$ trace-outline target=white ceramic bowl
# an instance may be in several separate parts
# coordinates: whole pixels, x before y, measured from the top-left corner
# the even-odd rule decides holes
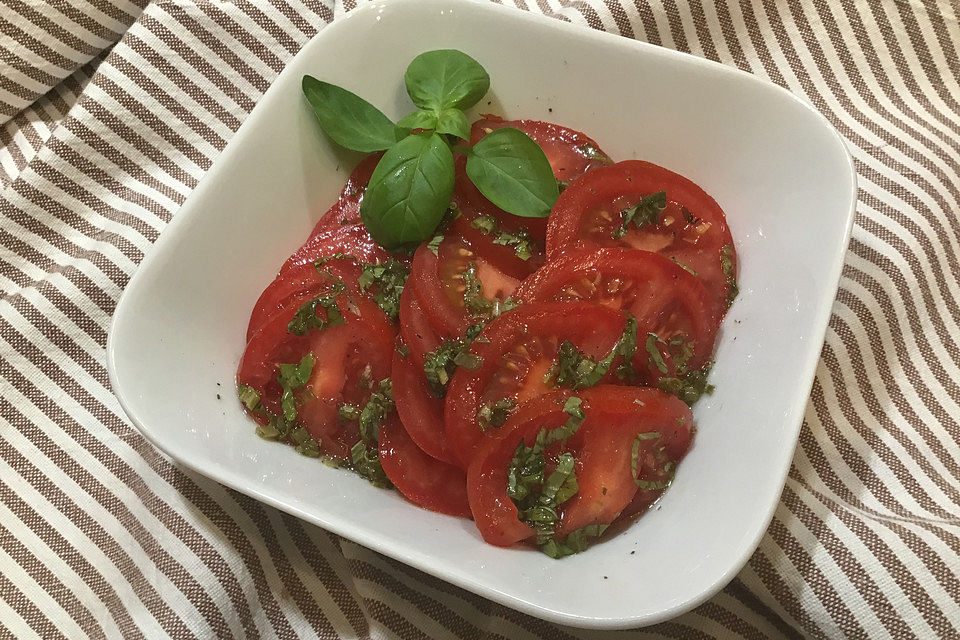
[[[855,204],[855,173],[842,141],[822,116],[787,92],[747,74],[683,54],[491,4],[442,0],[400,0],[363,6],[319,33],[279,76],[144,260],[117,307],[108,344],[108,363],[114,390],[132,421],[152,443],[188,468],[371,548],[510,607],[554,622],[593,628],[630,628],[661,621],[694,607],[728,583],[752,553],[772,516],[791,460],[840,273]],[[641,158],[685,174],[715,197],[726,211],[740,256],[740,295],[723,326],[712,379],[718,390],[695,407],[699,433],[661,505],[621,534],[581,554],[558,561],[526,549],[500,549],[483,543],[472,522],[423,511],[345,471],[332,470],[283,446],[258,439],[232,391],[248,318],[258,294],[332,201],[358,157],[340,151],[324,137],[299,91],[305,72],[349,88],[397,118],[411,110],[401,79],[407,62],[425,50],[453,47],[479,59],[492,76],[492,91],[475,111],[555,121],[585,131],[616,159]]]

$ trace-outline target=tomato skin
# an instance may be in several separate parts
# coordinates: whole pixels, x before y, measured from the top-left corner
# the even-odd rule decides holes
[[[401,335],[404,342],[410,351],[410,356],[422,371],[425,356],[439,347],[441,343],[441,339],[433,329],[422,309],[422,305],[417,296],[414,288],[408,278],[408,284],[401,293],[399,318]]]
[[[471,513],[467,497],[465,474],[460,468],[433,458],[420,450],[405,430],[400,420],[393,416],[381,425],[378,438],[380,463],[387,477],[406,498],[416,504],[432,511],[470,519]]]
[[[569,252],[606,246],[629,247],[654,251],[675,260],[696,272],[720,309],[726,309],[730,287],[722,268],[721,251],[724,246],[733,244],[723,211],[715,200],[694,183],[680,175],[652,163],[635,160],[628,160],[592,171],[563,192],[555,205],[549,221],[546,246],[548,261]],[[665,190],[668,204],[655,222],[638,229],[632,227],[620,238],[613,238],[613,230],[621,224],[620,210],[639,201],[641,197]],[[730,256],[734,273],[736,269],[736,256],[734,250]]]
[[[276,378],[282,363],[298,363],[306,353],[314,353],[315,362],[308,385],[312,396],[298,405],[298,421],[321,446],[323,453],[348,460],[350,447],[358,441],[360,436],[355,424],[343,424],[338,420],[337,409],[341,403],[364,404],[371,393],[359,388],[360,372],[368,365],[375,382],[389,376],[396,330],[381,309],[370,300],[360,297],[349,302],[340,295],[337,304],[346,322],[323,330],[311,330],[301,337],[290,333],[286,326],[298,308],[295,304],[280,310],[255,332],[248,343],[238,369],[237,382],[256,390],[265,409],[275,415],[281,414],[280,398],[282,390]],[[263,418],[254,414],[254,418],[263,423]]]
[[[493,428],[490,433],[484,432],[477,423],[477,414],[482,402],[491,400],[491,393],[498,397],[509,397],[519,405],[530,398],[551,391],[543,381],[561,343],[568,339],[585,354],[598,359],[609,353],[624,332],[625,318],[621,312],[586,303],[574,302],[548,302],[521,306],[498,317],[482,331],[469,350],[483,361],[476,370],[459,367],[451,378],[446,398],[444,418],[448,442],[463,467],[469,466],[476,448],[484,439],[495,435]],[[514,358],[505,363],[504,357],[518,352],[536,354],[526,371],[519,369]],[[511,387],[505,380],[520,383]]]
[[[656,431],[662,435],[659,440],[645,441],[664,447],[671,462],[679,462],[689,447],[692,433],[692,418],[689,408],[677,399],[654,389],[602,385],[578,392],[559,391],[543,395],[524,403],[510,418],[496,437],[482,444],[467,472],[468,494],[475,521],[485,541],[498,546],[508,546],[530,538],[534,531],[518,519],[518,509],[506,493],[508,468],[520,441],[530,446],[542,428],[553,429],[565,423],[569,417],[562,408],[570,396],[580,397],[585,418],[578,431],[563,446],[564,450],[573,452],[579,492],[558,508],[560,517],[556,535],[557,541],[563,541],[570,532],[590,524],[609,524],[620,516],[638,493],[632,470],[632,444],[638,434]]]
[[[311,234],[310,238],[325,230],[334,229],[347,224],[351,225],[360,223],[360,206],[371,176],[383,153],[373,153],[361,160],[351,173],[340,194],[338,199],[320,219]]]
[[[526,119],[507,121],[495,115],[485,114],[473,124],[471,130],[471,144],[475,144],[487,134],[501,127],[509,127],[517,129],[526,134],[542,148],[558,180],[569,184],[593,168],[609,165],[611,161],[595,141],[581,132],[553,123]],[[594,149],[596,153],[586,152],[587,147]]]
[[[584,392],[584,412],[590,416],[581,428],[584,432],[580,454],[582,463],[577,470],[580,489],[562,508],[560,524],[557,529],[557,539],[562,540],[571,532],[591,524],[608,524],[614,521],[633,500],[638,491],[632,468],[632,446],[637,434],[655,432],[661,434],[659,439],[641,442],[641,455],[652,447],[664,446],[670,460],[675,463],[680,461],[690,445],[692,433],[692,415],[689,407],[677,398],[660,391],[647,388],[597,387]]]
[[[494,265],[475,252],[473,248],[458,237],[449,235],[441,241],[436,254],[426,244],[422,244],[415,253],[408,282],[415,291],[423,311],[434,330],[441,339],[457,338],[470,326],[484,317],[467,308],[464,301],[465,286],[462,274],[471,263],[476,267],[476,275],[481,284],[483,297],[489,300],[504,300],[512,294],[519,281],[502,272]]]
[[[443,424],[443,400],[435,396],[429,387],[425,377],[422,365],[418,365],[411,354],[404,358],[399,352],[394,354],[391,372],[393,394],[397,412],[409,436],[423,452],[443,462],[455,464],[456,460],[449,448]]]
[[[520,303],[573,300],[591,301],[604,306],[629,311],[638,320],[638,352],[634,362],[646,382],[654,385],[663,374],[650,364],[644,344],[647,334],[653,333],[666,340],[681,334],[690,338],[695,346],[686,367],[691,370],[699,369],[708,362],[712,354],[717,330],[725,310],[718,307],[699,279],[663,256],[648,251],[620,248],[601,248],[591,251],[570,252],[551,261],[519,286],[514,296]],[[671,354],[661,346],[662,354],[670,375],[675,374]]]
[[[368,263],[381,263],[393,256],[374,241],[361,222],[322,230],[309,238],[307,242],[289,257],[280,270],[281,276],[290,269],[307,264],[311,264],[317,260],[339,253],[351,254],[357,261]]]
[[[288,269],[282,274],[277,276],[262,292],[251,314],[247,332],[247,341],[273,315],[282,309],[293,304],[300,304],[328,289],[337,280],[342,281],[356,296],[361,294],[357,285],[357,281],[361,272],[360,265],[350,259],[335,259],[323,266],[326,276],[317,269],[312,262]]]

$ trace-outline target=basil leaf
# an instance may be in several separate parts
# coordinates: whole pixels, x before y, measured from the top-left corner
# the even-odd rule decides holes
[[[374,170],[361,205],[361,218],[374,240],[389,250],[420,242],[430,237],[444,216],[451,199],[454,181],[454,164],[451,150],[436,133],[411,134],[388,149]]]
[[[437,349],[425,355],[423,368],[428,383],[435,395],[441,398],[445,396],[447,386],[457,366],[474,369],[482,365],[482,358],[469,352],[470,346],[482,330],[483,324],[476,324],[469,327],[462,338],[443,341]]]
[[[715,387],[707,381],[711,366],[708,364],[701,369],[690,371],[683,377],[663,377],[658,382],[658,389],[676,396],[690,406],[697,402],[704,395],[710,395],[715,391]]]
[[[315,361],[313,353],[307,353],[298,364],[280,364],[277,379],[283,391],[281,398],[281,406],[284,418],[289,421],[295,420],[297,416],[294,392],[306,385],[310,378]]]
[[[645,196],[636,204],[623,210],[621,214],[622,224],[612,232],[612,238],[617,239],[623,237],[627,232],[631,223],[637,228],[654,223],[658,220],[660,213],[665,209],[667,204],[665,191],[660,191],[655,193]]]
[[[589,545],[589,538],[595,538],[600,536],[607,528],[608,524],[592,524],[576,530],[570,533],[564,542],[559,543],[552,539],[548,541],[540,547],[541,551],[552,558],[557,559],[570,555],[584,551]]]
[[[648,363],[656,367],[660,372],[665,374],[668,370],[657,345],[664,342],[654,333],[649,333],[645,342],[645,348],[648,354]]]
[[[448,49],[425,52],[419,55],[410,63],[405,74],[405,82],[408,94],[415,105],[424,109],[439,111],[452,108],[466,109],[477,103],[488,91],[490,83],[489,75],[477,61],[460,51]]]
[[[410,113],[399,121],[396,126],[405,135],[409,134],[411,130],[418,129],[432,130],[437,128],[438,119],[438,115],[436,111],[423,109]]]
[[[734,250],[732,243],[728,243],[722,247],[720,252],[722,273],[725,275],[728,286],[727,303],[729,308],[740,291],[736,280],[735,267],[733,262]]]
[[[493,428],[499,428],[504,424],[511,413],[516,407],[516,401],[510,397],[505,397],[493,402],[488,402],[481,404],[477,414],[477,418],[478,426],[484,431]]]
[[[528,136],[515,128],[503,127],[488,134],[469,150],[466,165],[467,175],[485,197],[497,206],[509,213],[523,217],[547,217],[559,194],[558,186],[551,167],[542,149]]]
[[[349,91],[335,85],[319,80],[306,74],[302,81],[302,90],[312,108],[324,131],[338,144],[348,149],[361,152],[372,152],[386,149],[395,143],[397,139],[394,126],[390,119],[370,103]]]
[[[470,127],[466,116],[462,110],[455,108],[449,108],[440,112],[437,118],[437,123],[435,128],[437,133],[453,135],[460,139],[469,140],[470,136]]]
[[[390,488],[392,484],[383,470],[379,460],[376,448],[372,449],[368,449],[364,441],[360,440],[351,447],[351,461],[354,471],[363,478],[368,480],[370,483],[379,488]]]
[[[513,246],[517,257],[525,261],[529,259],[537,249],[527,229],[522,227],[515,232],[511,232],[501,229],[494,216],[483,215],[477,217],[471,222],[471,226],[479,230],[486,235],[491,235],[494,244],[508,246]]]

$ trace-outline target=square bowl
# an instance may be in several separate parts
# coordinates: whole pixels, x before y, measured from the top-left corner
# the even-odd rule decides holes
[[[391,557],[508,606],[557,623],[594,628],[631,628],[658,622],[693,608],[725,585],[746,562],[769,523],[790,464],[840,273],[855,206],[856,182],[852,162],[839,136],[823,117],[788,92],[748,74],[691,56],[491,4],[448,0],[399,0],[366,5],[326,28],[297,55],[262,98],[140,266],[116,308],[107,348],[111,384],[124,409],[145,437],[179,463],[224,484]],[[403,70],[414,55],[436,48],[459,48],[483,63],[492,78],[491,91],[476,110],[553,121],[587,132],[615,159],[641,158],[668,167],[699,184],[724,207],[740,256],[740,295],[722,326],[712,379],[718,390],[695,406],[698,435],[673,485],[656,508],[621,533],[581,554],[557,561],[527,549],[502,549],[484,544],[472,523],[414,508],[394,492],[375,489],[354,474],[330,469],[281,445],[260,440],[231,392],[250,311],[260,292],[335,197],[358,156],[343,153],[322,134],[299,89],[306,73],[351,89],[396,118],[413,109],[403,91]]]

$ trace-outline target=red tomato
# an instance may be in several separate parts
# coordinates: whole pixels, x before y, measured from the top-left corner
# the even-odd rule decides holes
[[[736,268],[736,256],[723,211],[714,200],[693,182],[673,172],[648,162],[630,160],[592,171],[561,194],[550,217],[547,242],[548,260],[573,250],[615,246],[635,248],[659,253],[689,268],[699,276],[719,308],[727,308],[732,278]],[[645,197],[662,191],[666,193],[666,206],[653,220],[639,227],[631,223],[621,236],[618,230],[624,222],[623,212]],[[723,269],[722,253],[728,244],[728,274]]]
[[[410,355],[422,370],[425,355],[437,349],[441,345],[441,340],[430,325],[417,297],[413,286],[404,286],[400,299],[400,310],[399,314],[400,330],[403,340],[410,351]]]
[[[440,338],[449,338],[458,336],[485,315],[481,310],[468,308],[465,303],[466,280],[465,275],[472,265],[477,282],[480,284],[481,299],[491,302],[502,301],[512,294],[520,281],[505,274],[494,265],[473,251],[472,247],[453,234],[445,237],[437,249],[437,255],[426,244],[422,244],[415,253],[408,284],[413,287],[431,325]]]
[[[503,127],[514,127],[526,134],[542,148],[558,180],[568,185],[591,169],[613,163],[608,155],[601,150],[595,141],[581,132],[552,123],[533,120],[520,120],[506,121],[497,116],[487,114],[471,126],[471,144],[476,144],[482,137],[496,129]]]
[[[431,457],[420,450],[404,429],[398,418],[391,417],[379,429],[379,460],[386,475],[401,493],[412,502],[429,510],[470,519],[471,514],[467,498],[465,474],[461,469]]]
[[[449,383],[445,406],[445,427],[450,446],[463,466],[469,465],[474,451],[484,438],[496,435],[496,428],[484,430],[478,422],[478,411],[506,399],[516,405],[553,389],[545,379],[553,367],[560,345],[568,340],[587,356],[600,359],[611,351],[624,331],[625,319],[621,312],[592,304],[574,302],[550,303],[525,305],[501,315],[487,326],[473,343],[469,351],[482,361],[476,369],[458,368]]]
[[[435,396],[427,383],[422,366],[410,355],[404,357],[399,353],[394,353],[391,376],[394,400],[397,411],[409,436],[424,452],[437,459],[449,463],[455,463],[456,459],[449,449],[443,424],[443,400]]]
[[[280,274],[284,274],[287,270],[306,264],[311,264],[319,259],[328,257],[338,253],[343,253],[353,256],[358,262],[373,263],[385,262],[391,255],[373,240],[366,228],[361,222],[323,230],[311,236],[306,243],[290,256],[281,268]],[[394,257],[402,258],[402,256],[396,255]]]
[[[639,434],[651,434],[649,438],[639,440],[638,470],[641,480],[655,470],[663,474],[666,465],[679,462],[689,447],[692,433],[692,418],[689,408],[681,401],[657,390],[615,386],[599,386],[574,394],[564,391],[542,395],[522,405],[503,427],[496,438],[486,441],[470,465],[467,476],[468,495],[477,525],[486,541],[499,546],[508,546],[531,537],[534,529],[518,519],[518,509],[507,493],[509,467],[519,444],[532,445],[541,429],[552,430],[564,424],[570,417],[562,410],[565,402],[572,394],[580,398],[585,420],[571,437],[547,447],[545,477],[555,468],[557,456],[564,451],[574,456],[578,489],[575,495],[557,507],[559,522],[555,527],[555,539],[561,543],[570,532],[591,524],[609,524],[617,519],[638,492],[633,469],[633,444]]]
[[[254,308],[248,325],[247,340],[271,317],[281,309],[303,302],[324,291],[328,290],[335,281],[343,281],[356,295],[360,293],[356,286],[361,266],[351,259],[335,259],[323,265],[322,270],[315,267],[313,262],[286,269],[283,274],[277,276],[263,291]]]
[[[350,175],[336,203],[322,216],[311,234],[311,238],[324,230],[335,229],[343,225],[360,223],[360,206],[371,176],[382,155],[381,153],[375,153],[367,156],[358,164]]]
[[[700,369],[712,355],[716,332],[723,314],[698,279],[676,264],[660,255],[646,251],[617,248],[604,248],[589,252],[581,252],[564,255],[548,263],[535,274],[523,282],[516,292],[516,298],[521,303],[577,300],[593,302],[614,309],[623,309],[631,313],[638,321],[638,350],[635,362],[645,381],[655,385],[661,375],[677,375],[675,356],[680,356],[682,344],[693,351],[683,357],[683,367],[688,370]],[[661,372],[646,351],[645,343],[650,333],[660,338],[656,343],[667,371]]]
[[[367,377],[375,383],[389,376],[396,330],[379,307],[371,301],[361,297],[348,300],[346,294],[337,299],[338,307],[346,322],[323,330],[313,329],[300,336],[291,333],[287,326],[297,310],[296,306],[287,307],[277,313],[253,335],[247,346],[238,370],[237,383],[252,387],[259,394],[262,405],[274,415],[280,415],[282,389],[277,379],[280,364],[297,364],[308,353],[314,354],[315,362],[304,392],[297,394],[297,420],[321,446],[322,452],[344,459],[349,458],[349,448],[360,439],[356,423],[344,423],[338,419],[338,407],[344,403],[363,406],[370,397],[371,389],[360,383]],[[316,314],[322,318],[326,315],[321,307]]]

